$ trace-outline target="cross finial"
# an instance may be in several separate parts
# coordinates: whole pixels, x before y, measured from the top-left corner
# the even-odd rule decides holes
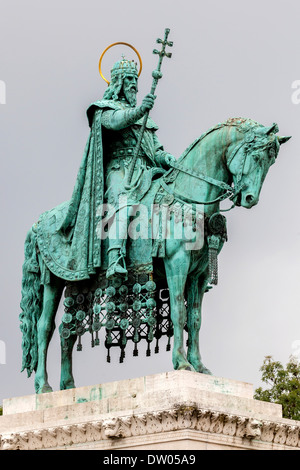
[[[159,55],[161,58],[165,56],[166,57],[171,58],[172,54],[171,53],[167,53],[165,52],[166,46],[172,47],[173,46],[173,42],[167,40],[170,29],[166,28],[168,29],[165,29],[165,33],[164,40],[163,40],[159,38],[155,41],[159,44],[162,44],[162,49],[163,50],[159,51],[155,49],[153,51],[154,54],[159,54]]]

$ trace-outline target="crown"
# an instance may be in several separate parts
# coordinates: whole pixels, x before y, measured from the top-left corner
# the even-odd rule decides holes
[[[130,75],[128,74],[134,75],[138,78],[138,72],[137,63],[133,61],[135,60],[131,60],[125,59],[123,56],[122,60],[116,62],[113,66],[111,70],[111,79],[112,79],[120,75],[123,76]]]

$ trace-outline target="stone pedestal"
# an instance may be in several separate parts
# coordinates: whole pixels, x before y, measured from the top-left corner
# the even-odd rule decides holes
[[[6,399],[3,404],[3,414],[0,418],[0,449],[19,449],[23,450],[40,449],[158,450],[241,450],[300,450],[300,422],[283,419],[281,406],[259,401],[253,399],[253,388],[251,384],[185,371],[173,371],[167,373],[43,394]]]

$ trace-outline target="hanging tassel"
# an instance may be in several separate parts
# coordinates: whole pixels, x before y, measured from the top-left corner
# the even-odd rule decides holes
[[[166,347],[166,351],[170,351],[171,350],[171,346],[170,342],[171,340],[171,336],[168,336],[168,342]]]
[[[133,341],[136,343],[140,342],[139,341],[139,337],[138,330],[136,327],[134,331],[134,336]]]
[[[133,352],[133,356],[136,357],[138,356],[138,352],[137,343],[135,343],[135,346]]]
[[[208,228],[209,234],[207,238],[209,251],[208,250],[209,272],[209,283],[213,285],[217,285],[218,281],[218,253],[220,246],[221,241],[227,240],[226,217],[217,212],[209,218],[208,224]]]
[[[81,336],[78,336],[77,351],[82,351]]]
[[[220,241],[220,237],[219,237],[215,235],[212,235],[208,237],[208,244],[209,252],[208,250],[209,270],[209,283],[215,285],[217,285],[218,281],[218,260],[217,258],[218,254],[218,250]]]
[[[123,363],[125,356],[125,350],[123,349],[121,349],[121,352],[119,360],[120,363]]]
[[[107,360],[108,364],[109,363],[111,362],[110,353],[110,349],[108,349]]]

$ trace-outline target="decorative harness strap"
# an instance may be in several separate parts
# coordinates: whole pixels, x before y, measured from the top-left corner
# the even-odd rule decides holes
[[[231,200],[240,193],[244,186],[241,182],[243,174],[246,158],[247,156],[245,151],[243,158],[237,177],[236,187],[233,187],[228,184],[206,175],[185,168],[176,162],[169,164],[172,168],[165,174],[161,180],[161,185],[168,193],[173,195],[177,199],[183,202],[193,203],[207,205],[222,201],[229,199]],[[183,196],[172,189],[165,183],[176,180],[169,176],[173,170],[176,170],[213,185],[223,189],[225,192],[211,201],[198,201]],[[230,158],[230,164],[241,148],[253,140],[254,136],[252,129],[247,134],[243,140],[234,150]],[[183,157],[201,140],[208,134],[225,125],[220,124],[207,132],[207,133],[203,135],[189,147],[183,155]],[[234,204],[227,210],[231,209],[236,205]]]
[[[202,201],[197,201],[194,199],[188,198],[175,191],[168,186],[164,179],[165,175],[164,176],[160,182],[161,186],[165,189],[167,193],[171,194],[180,202],[189,203],[193,203],[207,205],[211,204],[216,203],[229,198],[232,199],[235,195],[233,188],[229,186],[230,190],[231,191],[228,190],[217,198],[211,201],[206,202]],[[175,165],[174,168],[176,168]]]
[[[231,200],[242,190],[244,186],[241,182],[246,160],[247,154],[244,150],[243,158],[237,176],[236,186],[232,187],[226,183],[205,175],[185,168],[179,163],[170,163],[171,168],[161,179],[160,184],[166,192],[173,195],[179,202],[194,203],[206,205],[213,204],[221,201],[227,199]],[[185,197],[170,188],[167,183],[175,181],[179,171],[218,187],[225,192],[215,199],[210,201],[196,201]],[[218,263],[217,258],[219,250],[225,240],[227,241],[226,218],[218,212],[210,217],[208,221],[208,232],[207,236],[208,250],[208,259],[209,283],[216,285],[218,282]],[[229,159],[230,164],[241,148],[254,139],[254,134],[252,128],[245,136],[241,143],[237,145]],[[194,142],[186,151],[183,155],[182,158],[205,136],[215,130],[222,127],[227,124],[220,124],[211,129]],[[234,202],[231,207],[223,212],[231,210],[235,206]],[[175,170],[175,176],[170,174]]]

